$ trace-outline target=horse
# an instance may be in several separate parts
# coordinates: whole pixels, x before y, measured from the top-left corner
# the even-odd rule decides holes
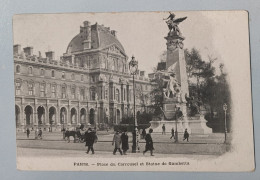
[[[80,133],[80,131],[76,131],[72,130],[72,131],[67,130],[65,133],[65,141],[68,141],[69,144],[70,140],[71,135],[74,139],[74,141],[75,143],[78,139],[78,142],[84,142],[85,140],[85,136]]]

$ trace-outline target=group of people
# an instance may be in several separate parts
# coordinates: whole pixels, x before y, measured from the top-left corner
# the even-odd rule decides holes
[[[35,139],[42,139],[42,133],[43,133],[41,128],[37,129],[35,131]],[[26,130],[27,138],[29,138],[30,134],[30,130],[28,127]]]
[[[116,155],[116,153],[118,150],[121,155],[126,155],[127,150],[129,149],[129,145],[127,132],[126,130],[121,133],[120,132],[118,129],[113,136],[112,145],[114,146],[113,155]],[[90,128],[86,131],[85,136],[86,143],[85,146],[88,147],[86,153],[88,154],[90,150],[94,155],[94,149],[93,145],[97,142],[98,138],[96,134],[96,131]],[[144,155],[147,151],[150,151],[151,156],[155,156],[153,154],[154,147],[153,146],[153,141],[151,135],[151,133],[154,131],[151,129],[149,129],[149,132],[145,137],[146,144],[145,149],[143,152]]]
[[[183,138],[183,142],[184,140],[188,140],[186,141],[189,142],[189,134],[187,130],[187,127],[184,132]],[[175,136],[176,138],[176,134],[174,133],[178,133],[174,131],[174,128],[172,128],[171,131],[171,135],[170,139],[173,139],[171,138],[176,139]],[[165,124],[163,124],[162,129],[162,135],[165,135],[166,133],[166,129]]]

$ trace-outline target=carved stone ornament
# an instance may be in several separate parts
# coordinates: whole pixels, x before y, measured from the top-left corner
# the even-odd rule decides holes
[[[177,39],[178,40],[169,40],[167,43],[167,45],[168,49],[172,49],[173,50],[177,48],[183,49],[183,45],[184,46],[182,41]]]

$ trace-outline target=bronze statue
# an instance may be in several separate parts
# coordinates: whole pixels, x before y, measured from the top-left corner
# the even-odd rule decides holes
[[[169,11],[170,15],[169,14],[168,18],[162,20],[166,20],[166,24],[167,24],[170,31],[169,30],[169,34],[171,34],[171,32],[175,34],[176,35],[181,35],[181,34],[180,30],[178,26],[180,22],[184,21],[187,17],[180,18],[176,19],[173,18],[175,18],[175,14],[170,12]]]

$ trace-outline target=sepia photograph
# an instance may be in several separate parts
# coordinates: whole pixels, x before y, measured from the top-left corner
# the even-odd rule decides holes
[[[247,11],[170,11],[166,12],[75,13],[45,14],[18,14],[13,16],[13,51],[15,112],[16,142],[17,169],[35,171],[169,171],[218,172],[255,171],[253,128],[248,15]]]

